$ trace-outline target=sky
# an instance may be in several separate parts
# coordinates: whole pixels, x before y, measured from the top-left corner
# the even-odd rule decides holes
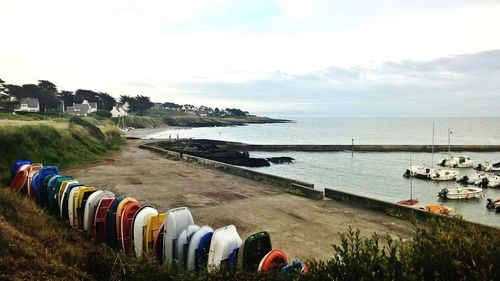
[[[61,90],[89,89],[108,93],[116,97],[120,95],[148,95],[156,102],[171,102],[218,107],[238,107],[256,114],[278,117],[410,117],[500,116],[500,1],[430,0],[411,1],[379,0],[276,0],[272,1],[250,0],[214,0],[196,1],[144,0],[73,1],[61,0],[32,1],[20,0],[0,0],[0,78],[8,83],[17,84],[35,83],[41,79],[52,81]]]

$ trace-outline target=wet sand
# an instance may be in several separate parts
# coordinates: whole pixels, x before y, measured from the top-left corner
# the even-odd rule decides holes
[[[331,257],[333,252],[330,244],[339,242],[339,232],[345,232],[349,226],[359,229],[363,235],[370,235],[374,232],[383,235],[400,236],[407,239],[413,234],[413,225],[407,221],[332,200],[316,201],[288,194],[281,188],[265,184],[204,167],[194,163],[166,159],[162,155],[138,148],[139,141],[129,141],[127,145],[121,152],[111,156],[99,163],[77,168],[63,170],[64,174],[70,175],[89,186],[110,190],[118,194],[126,194],[137,199],[141,202],[155,205],[161,213],[171,208],[185,206],[190,208],[196,224],[209,225],[216,228],[229,224],[235,224],[242,239],[255,232],[265,230],[270,232],[274,248],[282,249],[290,256],[304,259],[313,257],[324,259]]]

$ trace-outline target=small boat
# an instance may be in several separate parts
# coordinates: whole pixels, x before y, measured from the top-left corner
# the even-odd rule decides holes
[[[68,176],[57,175],[53,177],[49,180],[48,187],[48,192],[47,211],[51,214],[55,216],[59,214],[59,208],[57,199],[59,191],[61,187],[63,181],[73,180],[72,179],[72,177]]]
[[[98,206],[95,213],[95,217],[93,221],[94,226],[93,227],[93,240],[97,243],[105,243],[106,241],[106,226],[105,224],[107,211],[111,205],[115,198],[115,197],[111,198],[102,198],[99,202]]]
[[[279,270],[288,264],[288,259],[286,255],[281,251],[276,249],[272,249],[260,262],[258,268],[258,272],[268,272],[274,270]]]
[[[456,182],[464,184],[471,184],[483,187],[487,187],[488,181],[488,177],[489,177],[486,173],[482,172],[483,173],[476,173],[472,175],[465,175],[462,177],[461,178],[457,178]]]
[[[35,175],[34,175],[32,184],[33,190],[35,193],[35,198],[38,205],[42,207],[42,195],[41,189],[42,187],[42,183],[46,176],[53,174],[58,175],[59,171],[57,166],[45,166],[40,168],[39,172]]]
[[[136,257],[142,257],[144,253],[143,243],[144,239],[144,230],[150,217],[158,215],[158,211],[153,206],[149,205],[143,205],[135,214],[133,220],[133,241]]]
[[[443,188],[438,194],[438,196],[444,200],[451,199],[455,200],[456,199],[468,199],[479,198],[483,196],[483,190],[482,188],[472,187],[465,188],[459,187],[452,189]]]
[[[32,166],[28,164],[24,164],[18,168],[16,174],[9,185],[9,189],[13,191],[20,191],[24,188],[26,187],[28,180],[28,175],[30,171],[31,167]]]
[[[432,180],[439,181],[443,181],[454,180],[458,177],[459,173],[458,171],[450,170],[445,170],[437,169],[431,174],[430,175],[430,179]]]
[[[120,225],[121,229],[121,239],[122,247],[127,255],[132,255],[135,251],[133,244],[133,227],[134,217],[137,212],[141,207],[140,203],[133,202],[126,205],[123,210],[121,217],[121,221]]]
[[[164,256],[163,261],[169,262],[176,261],[178,257],[177,252],[177,245],[176,243],[180,233],[190,225],[194,224],[193,218],[188,208],[186,207],[180,207],[168,211],[167,213],[166,224],[164,230],[164,250],[163,252]]]
[[[223,267],[231,268],[236,266],[237,256],[242,241],[234,225],[230,225],[225,227],[220,228],[214,231],[211,242],[210,247],[207,266],[209,270],[218,268],[222,266]]]
[[[28,179],[26,187],[27,195],[27,197],[31,200],[36,201],[34,188],[33,184],[33,180],[43,166],[43,164],[39,163],[32,163],[31,166],[31,168],[28,174]]]
[[[454,156],[450,154],[445,154],[444,158],[438,161],[438,165],[445,167],[464,168],[468,168],[473,167],[475,162],[468,156]]]
[[[178,265],[184,268],[187,266],[187,258],[189,247],[189,245],[194,234],[195,233],[200,229],[200,226],[194,224],[189,226],[181,232],[178,238],[177,242],[177,246],[178,260],[177,258]]]
[[[453,208],[448,207],[443,205],[433,204],[429,205],[426,205],[424,209],[426,211],[435,214],[443,215],[448,216],[454,211]]]
[[[92,194],[97,191],[95,187],[84,187],[86,188],[81,188],[77,196],[77,200],[75,206],[74,204],[76,216],[76,225],[79,229],[83,230],[84,217],[85,211],[87,205],[86,203],[91,194]]]
[[[46,209],[48,204],[48,194],[49,190],[48,188],[48,184],[51,179],[57,175],[55,174],[50,174],[46,176],[45,177],[41,183],[40,192],[40,200],[39,204],[40,208]]]
[[[198,270],[203,269],[207,267],[208,257],[211,241],[212,236],[214,231],[211,227],[205,225],[195,232],[192,237],[188,249],[188,253],[186,261],[187,269],[190,270]]]
[[[500,198],[493,199],[489,198],[487,198],[487,202],[486,207],[488,209],[495,209],[497,213],[500,213]]]
[[[108,209],[107,211],[105,223],[106,227],[106,244],[112,248],[118,248],[116,218],[117,213],[117,209],[121,202],[122,202],[128,198],[127,194],[121,196],[116,198]]]
[[[419,200],[415,198],[410,198],[412,199],[408,199],[396,202],[399,204],[407,206],[412,206],[419,203]]]
[[[91,234],[93,233],[94,224],[94,220],[97,208],[99,204],[101,199],[106,198],[114,198],[115,196],[112,192],[104,190],[99,190],[91,194],[87,200],[85,210],[84,209],[83,228],[84,230]]]
[[[160,264],[164,263],[163,262],[163,242],[165,223],[165,219],[162,224],[160,226],[158,230],[158,234],[154,242],[154,255]]]
[[[256,272],[258,268],[260,262],[272,249],[271,239],[269,233],[265,231],[261,231],[249,236],[245,240],[242,244],[238,253],[238,270],[246,271],[251,272]]]
[[[408,177],[413,177],[415,178],[428,180],[429,179],[431,174],[436,170],[422,165],[411,165],[411,166],[407,168],[403,175],[403,176]]]
[[[71,191],[75,188],[79,187],[84,186],[84,184],[76,183],[71,183],[67,184],[62,196],[61,200],[60,211],[60,218],[66,221],[69,221],[69,216],[68,207],[71,196]]]
[[[143,249],[146,255],[152,255],[154,250],[154,243],[158,235],[158,230],[160,226],[164,221],[166,216],[166,213],[162,213],[154,216],[150,216],[146,224],[144,231],[143,245]]]
[[[31,161],[27,160],[18,160],[12,165],[11,170],[11,181],[16,176],[20,168],[21,167],[25,165],[31,165]]]
[[[56,198],[58,209],[58,213],[60,216],[61,211],[60,210],[64,193],[66,190],[66,189],[69,184],[78,183],[78,181],[73,179],[69,180],[66,180],[62,181],[59,189],[57,195],[57,200]]]
[[[120,203],[117,208],[116,212],[115,221],[116,235],[118,243],[117,244],[117,248],[119,248],[123,249],[123,245],[122,240],[123,236],[122,235],[122,217],[124,213],[125,208],[130,204],[137,204],[140,206],[139,202],[135,199],[130,197],[128,197],[123,200]]]
[[[500,174],[495,174],[495,175],[488,177],[488,181],[487,186],[489,188],[500,188]]]
[[[478,171],[493,172],[500,171],[500,162],[493,164],[491,162],[487,161],[483,162],[478,164],[474,166],[474,169]]]

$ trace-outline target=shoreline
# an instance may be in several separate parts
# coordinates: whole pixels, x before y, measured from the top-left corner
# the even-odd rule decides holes
[[[64,173],[77,178],[88,185],[110,190],[118,194],[126,194],[142,202],[155,205],[160,212],[165,212],[171,208],[185,206],[190,208],[196,223],[200,225],[206,224],[216,228],[231,224],[235,224],[242,239],[258,231],[266,230],[271,233],[274,248],[282,249],[291,257],[328,259],[333,253],[330,244],[340,242],[338,232],[346,232],[349,226],[359,229],[363,235],[368,236],[375,232],[393,237],[399,236],[407,239],[413,235],[413,226],[410,221],[396,218],[380,212],[375,212],[341,202],[330,200],[313,200],[289,194],[282,188],[203,167],[197,164],[167,159],[162,155],[137,147],[145,141],[128,141],[122,152],[105,161],[89,165],[84,169],[79,168],[65,169]]]

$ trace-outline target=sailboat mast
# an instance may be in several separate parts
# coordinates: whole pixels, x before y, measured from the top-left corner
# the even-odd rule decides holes
[[[450,144],[450,130],[448,127],[448,153],[451,153]]]
[[[412,196],[412,180],[413,176],[410,176],[410,199],[414,198]],[[410,154],[410,169],[412,168],[412,164],[411,151]]]
[[[435,128],[435,123],[433,122],[432,138],[432,151],[431,164],[431,168],[433,167],[434,153],[434,144]]]

